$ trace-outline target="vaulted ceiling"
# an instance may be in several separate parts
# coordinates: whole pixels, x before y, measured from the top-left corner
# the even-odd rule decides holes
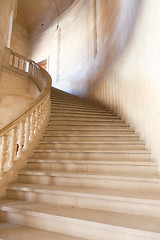
[[[22,16],[27,25],[28,32],[31,32],[37,28],[44,25],[48,23],[49,21],[54,20],[59,16],[68,8],[73,4],[75,0],[19,0],[18,7],[18,14]]]

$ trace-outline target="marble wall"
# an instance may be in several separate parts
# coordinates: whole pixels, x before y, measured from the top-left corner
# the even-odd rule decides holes
[[[48,64],[47,68],[52,77],[53,83],[56,83],[60,81],[66,81],[73,75],[84,69],[93,58],[94,56],[93,52],[94,44],[94,40],[93,35],[94,33],[93,22],[91,18],[93,17],[92,1],[80,0],[82,1],[76,1],[70,9],[56,21],[52,22],[46,27],[41,27],[30,33],[29,45],[30,51],[30,58],[35,60],[37,63],[47,58]],[[89,27],[89,22],[91,24]]]
[[[10,48],[15,52],[18,53],[23,56],[27,58],[28,58],[28,51],[29,37],[27,32],[26,32],[17,25],[15,23],[13,26],[12,33],[11,44]]]
[[[2,62],[3,58],[4,46],[6,46],[8,45],[8,41],[10,25],[10,21],[12,10],[13,12],[13,21],[15,20],[17,8],[18,0],[11,0],[7,1],[5,0],[1,0],[0,3],[0,74],[1,76]]]
[[[160,20],[160,2],[156,0],[143,0],[139,8],[139,12],[136,19],[136,23],[134,27],[128,43],[125,47],[123,53],[115,61],[108,73],[104,74],[100,82],[96,84],[88,94],[92,100],[96,100],[109,107],[120,114],[125,120],[131,124],[145,141],[149,149],[151,149],[152,157],[160,164],[160,93],[160,44],[159,46],[160,38],[159,24]]]

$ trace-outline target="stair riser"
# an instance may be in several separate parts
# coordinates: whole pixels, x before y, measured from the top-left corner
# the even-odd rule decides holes
[[[6,221],[16,224],[23,225],[40,229],[48,231],[55,232],[68,235],[75,237],[82,237],[87,240],[98,240],[96,239],[106,240],[106,235],[107,239],[118,240],[130,239],[133,240],[159,240],[159,236],[154,235],[156,234],[151,235],[146,238],[146,233],[144,232],[131,230],[127,228],[123,228],[109,225],[105,225],[100,223],[95,223],[82,220],[76,220],[63,217],[59,217],[52,215],[51,217],[49,214],[45,214],[41,213],[42,214],[35,213],[34,215],[29,212],[28,212],[24,214],[20,212],[11,212],[3,211],[2,216],[3,214],[3,220]]]
[[[113,114],[108,110],[101,110],[93,108],[81,107],[66,106],[62,107],[64,106],[51,105],[51,110],[58,112],[69,112],[82,113],[80,112],[87,113],[103,114],[109,113],[107,114]]]
[[[78,144],[70,143],[72,144],[58,143],[40,143],[38,147],[36,148],[41,149],[45,149],[62,150],[144,150],[145,148],[145,146],[143,145],[125,145],[125,143],[123,144],[104,144],[99,143],[93,144],[92,143],[80,144],[76,143]]]
[[[122,136],[120,135],[125,136],[123,135],[128,136],[136,136],[134,132],[130,131],[122,131],[114,130],[116,131],[108,130],[99,130],[95,131],[94,129],[94,131],[90,130],[91,131],[85,130],[80,131],[72,130],[47,130],[46,128],[45,135],[50,135],[52,136],[57,135],[55,136],[59,135],[72,136],[77,136],[75,135],[80,136],[78,135],[83,136],[87,136],[85,135],[94,136]]]
[[[59,141],[66,142],[70,141],[75,142],[81,142],[88,141],[93,142],[102,141],[107,143],[108,142],[118,142],[127,141],[128,143],[133,142],[137,142],[138,144],[139,140],[140,142],[139,137],[135,136],[129,136],[131,137],[125,136],[95,136],[89,137],[91,136],[46,136],[44,134],[42,140],[47,141]]]
[[[75,116],[73,115],[84,116],[82,115],[86,116],[90,116],[88,117],[92,116],[105,117],[113,117],[120,118],[116,115],[118,114],[115,114],[107,112],[103,112],[103,113],[101,112],[99,113],[95,111],[95,112],[88,111],[88,112],[78,110],[76,111],[70,110],[70,111],[65,110],[59,111],[61,110],[57,111],[56,109],[52,108],[51,109],[51,117],[52,115],[54,116],[58,115],[59,116],[64,115]]]
[[[71,104],[73,105],[69,104],[64,104],[60,103],[62,104],[51,103],[51,109],[64,110],[76,110],[74,111],[80,110],[86,112],[94,112],[105,113],[109,112],[107,113],[111,113],[111,111],[107,109],[102,109],[102,110],[98,108],[92,107],[85,105]]]
[[[94,103],[88,102],[87,102],[83,99],[78,100],[76,99],[69,99],[65,97],[65,99],[63,98],[64,99],[60,98],[57,98],[57,96],[53,98],[51,96],[51,103],[54,104],[59,105],[57,104],[62,105],[66,105],[66,104],[70,106],[76,105],[81,106],[85,106],[91,108],[97,108],[101,110],[102,108],[102,110],[106,108],[102,107],[102,105],[92,104]]]
[[[120,117],[108,116],[103,115],[97,116],[93,114],[94,115],[88,114],[67,114],[63,113],[59,114],[61,113],[58,114],[54,113],[56,114],[51,114],[50,119],[55,119],[55,120],[66,118],[69,120],[70,118],[71,120],[75,119],[82,120],[80,119],[84,120],[87,119],[91,119],[96,121],[97,120],[107,120],[105,119],[114,120],[121,120],[121,118]]]
[[[115,122],[109,121],[111,122],[100,123],[96,121],[92,121],[92,124],[91,122],[83,121],[73,121],[75,120],[69,121],[63,121],[59,120],[61,121],[53,121],[48,123],[48,127],[58,126],[62,127],[61,126],[73,127],[73,124],[76,128],[77,126],[80,127],[87,127],[85,128],[89,129],[89,127],[93,127],[93,126],[97,128],[98,127],[103,127],[103,129],[105,128],[114,127],[119,128],[124,127],[128,128],[130,127],[124,124],[126,123],[120,122]]]
[[[71,152],[35,152],[33,156],[33,157],[39,159],[37,158],[43,159],[41,158],[48,159],[68,159],[72,160],[76,159],[83,160],[87,159],[90,160],[111,160],[109,161],[115,160],[119,160],[123,161],[128,160],[132,161],[136,160],[141,161],[149,161],[150,159],[150,154],[138,154],[134,153],[130,154],[126,154],[118,153],[120,154],[108,153],[98,153],[88,152],[90,153],[84,152],[73,153]]]
[[[160,217],[160,206],[155,204],[148,204],[142,201],[139,203],[134,198],[127,200],[122,199],[122,201],[120,198],[116,200],[114,197],[107,198],[103,199],[103,197],[94,195],[89,196],[91,197],[85,196],[81,196],[79,193],[77,197],[76,195],[71,193],[68,195],[61,193],[56,192],[51,194],[46,192],[43,193],[32,191],[10,190],[10,188],[7,192],[7,197],[10,199],[14,199],[23,201],[38,202],[48,204],[56,204],[71,207],[78,207],[97,210],[108,211],[123,213],[133,214],[133,212],[136,212],[136,214],[141,216]]]
[[[141,182],[138,180],[131,181],[118,179],[112,179],[98,178],[80,177],[74,177],[70,176],[68,177],[63,175],[59,176],[45,176],[29,175],[19,174],[19,179],[21,183],[34,183],[38,184],[47,185],[52,184],[62,186],[83,187],[88,187],[101,188],[115,190],[124,190],[128,191],[128,190],[137,192],[144,191],[145,188],[145,192],[153,192],[160,193],[160,183],[150,182],[149,181]]]
[[[137,166],[133,165],[129,166],[127,164],[125,165],[121,165],[115,164],[117,165],[98,164],[94,164],[94,163],[89,164],[67,163],[69,164],[61,163],[31,163],[31,162],[27,164],[27,169],[34,170],[34,169],[39,170],[44,170],[63,171],[70,172],[74,171],[79,172],[96,172],[110,174],[110,173],[117,174],[153,174],[157,173],[157,167],[147,166]]]
[[[51,123],[59,122],[70,123],[75,122],[79,123],[80,121],[81,125],[83,123],[88,123],[92,125],[93,122],[97,122],[97,124],[101,124],[102,122],[102,124],[111,123],[124,123],[124,121],[122,120],[117,119],[113,119],[101,118],[103,119],[98,118],[94,119],[96,118],[89,118],[85,117],[87,118],[77,117],[79,118],[73,117],[75,118],[71,117],[66,117],[62,116],[60,117],[50,117],[49,122],[48,121],[49,125]]]
[[[111,110],[108,108],[104,108],[104,107],[93,104],[87,103],[85,101],[81,101],[71,100],[65,99],[65,101],[60,99],[52,99],[51,97],[51,105],[53,106],[66,107],[66,106],[70,108],[74,107],[79,108],[83,107],[89,109],[96,109],[102,111]]]
[[[79,130],[93,130],[91,131],[101,130],[106,131],[104,130],[112,131],[110,130],[119,131],[135,132],[129,128],[130,127],[122,126],[110,126],[112,125],[108,126],[95,126],[97,125],[93,126],[84,126],[86,125],[80,126],[82,125],[78,126],[79,125],[73,126],[69,126],[63,125],[65,126],[54,125],[50,126],[50,125],[45,129],[49,131],[54,130],[73,130],[71,131],[76,130],[74,131]]]
[[[65,103],[68,102],[73,102],[73,104],[76,103],[88,105],[93,105],[89,102],[88,102],[83,98],[77,98],[77,96],[72,96],[74,95],[70,96],[62,95],[64,96],[60,95],[53,95],[55,96],[51,96],[51,100],[54,100],[51,102],[56,102],[54,101],[59,102]]]
[[[98,110],[96,109],[101,110],[105,110],[106,112],[106,109],[100,108],[96,107],[98,106],[89,105],[84,103],[80,103],[68,101],[64,102],[65,101],[61,102],[63,101],[51,101],[51,106],[55,107],[54,106],[58,107],[57,106],[61,108],[61,107],[63,108],[68,107],[72,109],[73,108],[77,109],[77,108],[79,109],[80,108]]]

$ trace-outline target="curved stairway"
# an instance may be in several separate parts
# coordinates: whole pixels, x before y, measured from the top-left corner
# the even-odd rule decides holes
[[[140,140],[138,135],[117,115],[96,105],[91,104],[85,100],[60,91],[56,89],[52,89],[51,96],[51,115],[48,125],[38,146],[35,150],[33,156],[28,161],[26,168],[19,172],[19,181],[9,186],[7,190],[7,198],[0,202],[1,218],[4,224],[0,224],[0,238],[9,239],[21,239],[20,235],[24,234],[22,239],[35,239],[78,240],[82,239],[99,240],[160,240],[160,179],[158,175],[158,167],[152,159],[149,151],[145,148],[145,144]],[[11,225],[5,225],[7,221]]]

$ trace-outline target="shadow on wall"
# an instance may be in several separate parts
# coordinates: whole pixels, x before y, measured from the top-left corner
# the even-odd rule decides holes
[[[20,112],[24,112],[24,109],[28,107],[34,99],[33,97],[29,95],[27,96],[22,95],[12,94],[7,93],[6,95],[4,94],[0,96],[0,129],[6,125],[8,123],[14,118],[17,116],[19,116]]]
[[[136,25],[133,29],[133,34],[130,34],[130,41],[126,44],[125,51],[113,62],[112,67],[100,80],[91,90],[88,94],[90,98],[100,102],[114,111],[119,113],[136,131],[145,142],[147,147],[151,150],[153,158],[160,164],[160,109],[160,53],[160,33],[159,29],[160,15],[160,2],[156,0],[143,0],[138,2],[140,2],[138,15],[135,21]]]
[[[68,92],[81,96],[88,96],[88,92],[98,84],[99,84],[102,79],[107,76],[110,70],[113,65],[119,58],[127,46],[127,44],[132,37],[132,33],[135,25],[138,20],[139,15],[141,11],[141,5],[142,1],[134,0],[129,1],[127,0],[121,0],[120,3],[120,7],[119,12],[115,13],[117,14],[115,19],[112,19],[112,26],[110,32],[106,33],[106,37],[105,41],[99,50],[96,57],[91,61],[91,63],[82,70],[70,77],[64,81],[61,81],[56,84],[56,87]],[[100,23],[105,25],[105,22]],[[100,14],[102,13],[97,13]]]

